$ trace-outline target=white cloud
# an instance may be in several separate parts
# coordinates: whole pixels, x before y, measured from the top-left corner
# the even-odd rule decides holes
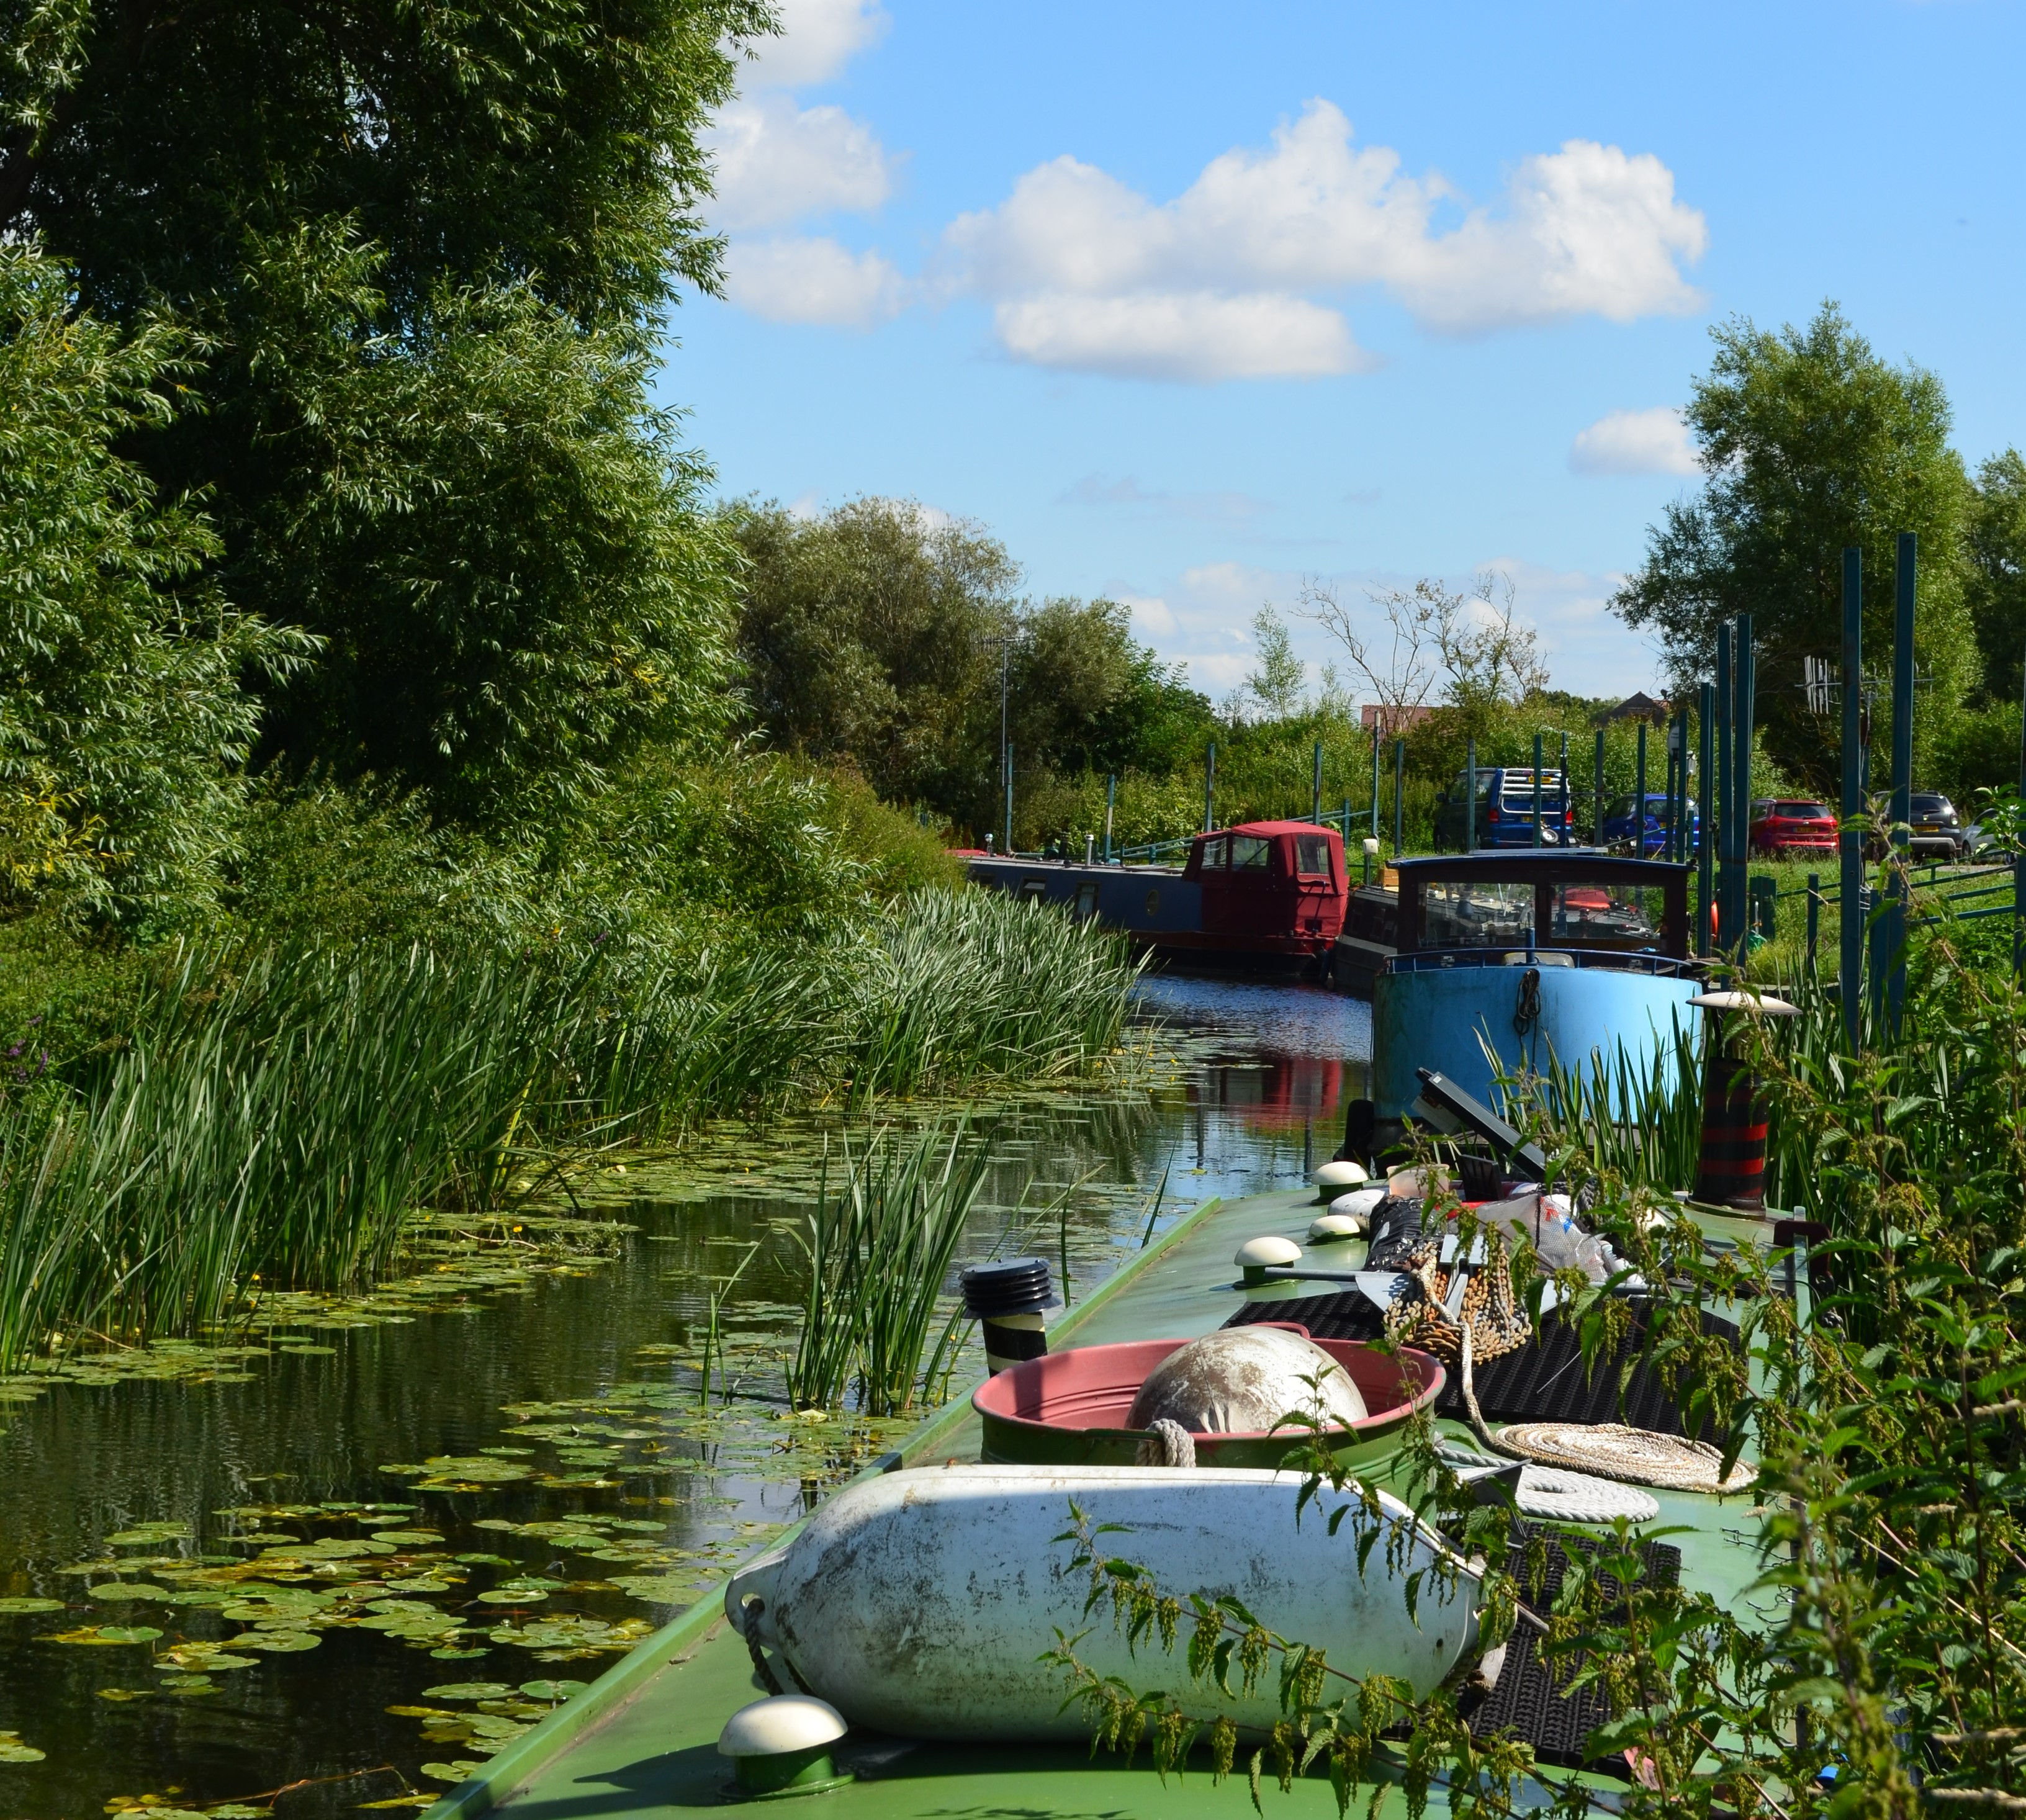
[[[1615,411],[1578,433],[1570,450],[1569,465],[1573,472],[1586,474],[1693,474],[1700,471],[1696,454],[1680,412],[1673,407],[1662,407],[1648,409]]]
[[[1370,363],[1353,343],[1348,325],[1339,313],[1294,297],[1268,293],[1228,297],[1203,292],[1096,297],[1053,293],[1000,303],[995,308],[995,324],[1001,344],[1013,357],[1042,367],[1156,379],[1207,382],[1223,380],[1317,377],[1350,370]]]
[[[945,285],[992,300],[1000,340],[1015,357],[1049,366],[1167,379],[1300,377],[1343,372],[1365,363],[1339,312],[1309,294],[1372,283],[1386,288],[1431,329],[1461,333],[1586,313],[1616,320],[1695,309],[1701,300],[1680,269],[1700,256],[1707,239],[1703,216],[1674,198],[1672,173],[1656,157],[1578,139],[1520,164],[1499,211],[1471,208],[1455,227],[1437,229],[1437,206],[1459,201],[1442,178],[1403,174],[1398,154],[1384,147],[1354,148],[1350,122],[1334,105],[1318,100],[1276,131],[1270,149],[1236,149],[1214,158],[1182,196],[1158,205],[1097,168],[1066,155],[1026,172],[999,207],[962,216],[945,232]]]
[[[1232,654],[1188,654],[1180,659],[1187,667],[1191,681],[1198,688],[1214,695],[1243,687],[1254,665],[1247,655]]]
[[[775,0],[783,29],[781,35],[753,40],[742,87],[750,93],[765,87],[794,87],[824,83],[837,76],[852,57],[882,37],[891,21],[875,0]]]
[[[1176,617],[1165,600],[1157,596],[1140,596],[1121,591],[1112,591],[1110,596],[1129,608],[1135,630],[1143,637],[1170,637],[1177,632]]]
[[[731,302],[768,320],[855,328],[867,328],[896,313],[904,302],[904,285],[897,269],[875,252],[854,254],[831,238],[789,238],[734,242],[728,250],[724,264],[724,293]]]
[[[717,164],[711,217],[717,227],[735,229],[773,226],[831,211],[867,212],[879,207],[890,192],[892,162],[869,127],[833,105],[799,109],[786,96],[768,94],[731,103],[720,112],[708,136]]]

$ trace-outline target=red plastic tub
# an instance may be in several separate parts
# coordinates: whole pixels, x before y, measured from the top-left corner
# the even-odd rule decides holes
[[[981,1459],[986,1463],[1132,1465],[1147,1432],[1125,1426],[1141,1383],[1161,1362],[1188,1342],[1177,1338],[1072,1349],[1027,1361],[986,1380],[972,1395],[984,1429]],[[1408,1347],[1391,1358],[1366,1343],[1324,1339],[1315,1341],[1355,1382],[1371,1414],[1349,1428],[1331,1431],[1330,1450],[1340,1462],[1376,1462],[1397,1452],[1398,1434],[1417,1411],[1432,1404],[1445,1383],[1445,1368],[1431,1354]],[[1303,1430],[1195,1435],[1199,1463],[1232,1467],[1274,1467],[1308,1439]],[[1306,1328],[1294,1323],[1272,1323],[1307,1337]]]

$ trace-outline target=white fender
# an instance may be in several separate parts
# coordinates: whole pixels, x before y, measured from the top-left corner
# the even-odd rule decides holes
[[[1375,1544],[1360,1576],[1354,1512],[1332,1538],[1313,1505],[1295,1523],[1299,1475],[1256,1470],[982,1465],[898,1471],[844,1487],[789,1543],[736,1572],[726,1588],[726,1611],[740,1634],[785,1657],[808,1688],[855,1722],[905,1736],[1002,1740],[1087,1738],[1089,1726],[1077,1708],[1062,1708],[1071,1685],[1062,1670],[1036,1660],[1063,1634],[1086,1631],[1076,1654],[1100,1675],[1120,1674],[1136,1689],[1171,1689],[1192,1715],[1227,1712],[1247,1731],[1265,1731],[1280,1719],[1277,1661],[1247,1698],[1188,1680],[1186,1595],[1235,1595],[1270,1631],[1325,1650],[1329,1666],[1355,1677],[1383,1671],[1427,1694],[1475,1644],[1479,1581],[1398,1501],[1380,1494],[1384,1520],[1402,1531]],[[1127,1526],[1103,1540],[1107,1552],[1148,1569],[1162,1591],[1184,1598],[1185,1614],[1174,1654],[1144,1638],[1135,1656],[1107,1604],[1085,1616],[1089,1571],[1070,1571],[1074,1546],[1053,1539],[1070,1527],[1072,1501],[1093,1523]],[[1439,1566],[1454,1577],[1424,1576],[1416,1621],[1407,1611],[1405,1575]],[[1332,1676],[1331,1698],[1351,1688]]]

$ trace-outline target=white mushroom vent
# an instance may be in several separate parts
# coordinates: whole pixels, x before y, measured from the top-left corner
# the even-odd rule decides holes
[[[736,1711],[724,1727],[717,1744],[718,1753],[734,1759],[737,1786],[731,1792],[747,1798],[768,1798],[790,1793],[816,1792],[850,1779],[849,1773],[840,1775],[831,1760],[831,1747],[845,1735],[848,1726],[838,1711],[823,1700],[805,1695],[779,1695],[755,1701]]]
[[[1364,1223],[1354,1215],[1332,1211],[1320,1216],[1309,1227],[1308,1236],[1310,1243],[1321,1244],[1341,1242],[1359,1236],[1365,1230]]]
[[[1336,1160],[1324,1163],[1313,1173],[1310,1180],[1326,1199],[1367,1182],[1368,1171],[1355,1161]]]
[[[1306,1336],[1284,1328],[1252,1324],[1220,1330],[1180,1347],[1151,1372],[1141,1386],[1127,1420],[1129,1428],[1149,1428],[1158,1420],[1172,1420],[1192,1433],[1258,1433],[1271,1430],[1291,1413],[1313,1411],[1320,1397],[1322,1418],[1328,1427],[1346,1427],[1368,1414],[1361,1392],[1341,1365]],[[1320,1379],[1320,1388],[1306,1380]]]
[[[1301,1248],[1291,1240],[1281,1236],[1269,1235],[1251,1239],[1241,1246],[1235,1255],[1234,1262],[1242,1268],[1258,1269],[1290,1266],[1298,1261],[1302,1255]]]

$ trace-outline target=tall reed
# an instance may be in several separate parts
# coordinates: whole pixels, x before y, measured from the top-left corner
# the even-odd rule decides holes
[[[256,1272],[267,1283],[332,1288],[364,1283],[388,1267],[419,1206],[498,1204],[523,1152],[664,1135],[687,1121],[805,1095],[909,1092],[995,1078],[1059,1076],[1092,1068],[1117,1046],[1136,971],[1117,941],[1044,910],[977,892],[923,893],[827,942],[641,958],[596,943],[573,956],[462,937],[443,946],[281,952],[197,945],[168,955],[134,1004],[121,1038],[61,1079],[0,1093],[0,1372],[56,1336],[194,1330],[221,1319]],[[883,1355],[871,1369],[882,1398],[897,1394]]]
[[[937,1315],[956,1251],[986,1180],[989,1162],[989,1135],[974,1135],[961,1122],[947,1132],[934,1129],[908,1140],[886,1129],[870,1135],[861,1150],[844,1149],[842,1179],[832,1193],[827,1170],[817,1207],[800,1236],[809,1265],[802,1327],[787,1375],[787,1392],[797,1407],[834,1407],[855,1387],[860,1409],[871,1415],[894,1415],[928,1398],[961,1321],[960,1310]]]

